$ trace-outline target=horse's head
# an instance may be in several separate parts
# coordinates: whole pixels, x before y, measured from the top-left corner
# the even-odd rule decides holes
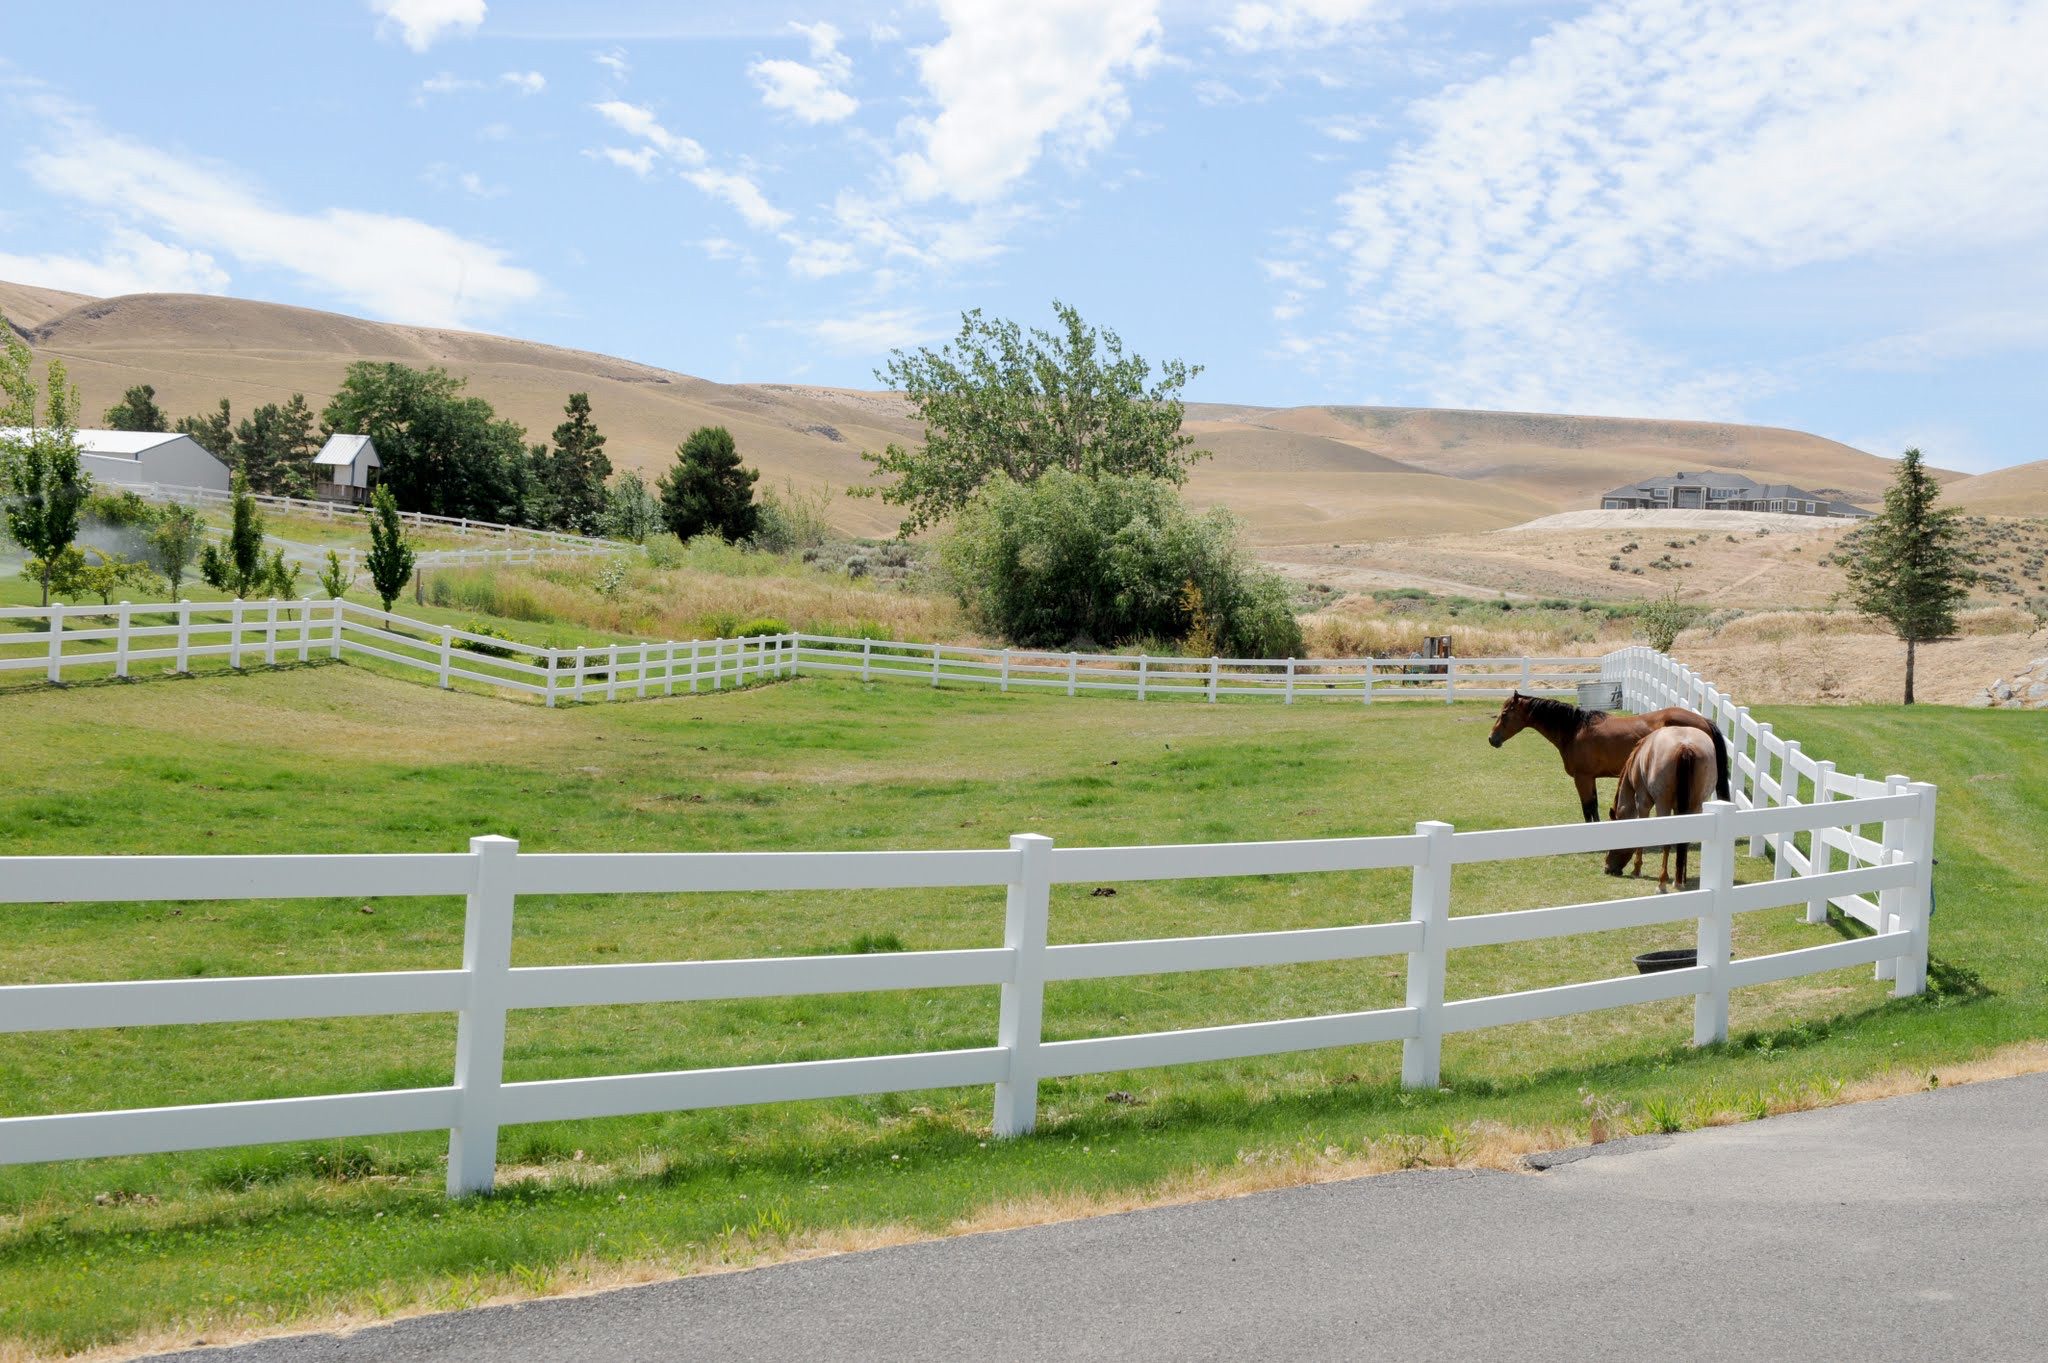
[[[1634,849],[1626,848],[1610,849],[1605,855],[1605,873],[1611,876],[1621,877],[1630,859],[1634,854]]]
[[[1498,748],[1529,724],[1529,697],[1522,696],[1517,689],[1504,702],[1489,735],[1489,742],[1492,747]]]

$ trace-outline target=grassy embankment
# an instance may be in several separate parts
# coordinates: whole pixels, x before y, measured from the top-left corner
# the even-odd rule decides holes
[[[985,1088],[508,1129],[500,1196],[451,1205],[439,1193],[445,1136],[424,1135],[0,1170],[0,1337],[51,1350],[446,1306],[1179,1193],[1406,1164],[1452,1162],[1607,1129],[1671,1127],[1821,1102],[1874,1076],[1925,1076],[2044,1032],[2048,960],[2032,918],[2048,863],[2048,735],[2026,714],[1831,708],[1775,711],[1767,717],[1849,770],[1902,771],[1943,783],[1933,994],[1895,1003],[1860,969],[1740,992],[1730,1045],[1694,1052],[1683,1001],[1472,1034],[1448,1042],[1442,1092],[1401,1093],[1396,1045],[1048,1082],[1036,1137],[990,1142]],[[1481,707],[1224,706],[954,692],[817,680],[726,695],[548,712],[333,666],[1,696],[13,777],[0,795],[0,847],[11,853],[453,849],[483,831],[545,849],[992,847],[1019,830],[1095,844],[1398,832],[1429,816],[1476,828],[1573,818],[1573,797],[1549,749],[1533,737],[1490,751]],[[441,1016],[55,1034],[0,1039],[0,1111],[7,1115],[448,1083],[454,1020]],[[0,980],[23,982],[451,966],[460,960],[459,902],[386,901],[14,907],[0,918]],[[515,1080],[986,1044],[995,1027],[994,989],[525,1013],[514,1018],[507,1059]],[[990,944],[1000,939],[1001,896],[994,892],[526,899],[514,951],[517,964],[607,962]],[[1405,915],[1406,877],[1373,874],[1061,889],[1052,906],[1054,940],[1081,941],[1392,920]],[[1365,962],[1062,984],[1047,997],[1048,1036],[1072,1037],[1335,1011],[1399,1002],[1400,962]],[[1686,939],[1674,926],[1464,952],[1452,957],[1453,997],[1623,973],[1632,952]],[[1632,893],[1583,857],[1459,869],[1457,911],[1506,909]],[[1784,908],[1739,921],[1739,955],[1834,939]]]

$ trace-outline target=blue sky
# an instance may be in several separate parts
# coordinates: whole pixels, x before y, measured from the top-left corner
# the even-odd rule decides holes
[[[1433,0],[951,0],[895,5],[498,0],[337,0],[333,2],[12,6],[0,38],[0,277],[93,293],[198,290],[504,333],[625,356],[716,379],[867,385],[889,348],[944,339],[968,306],[1041,323],[1057,295],[1146,354],[1202,363],[1194,397],[1261,404],[1386,403],[1748,420],[1808,429],[1885,453],[1916,442],[1938,463],[1980,470],[2047,456],[2048,250],[2048,0],[1604,0],[1590,4]]]

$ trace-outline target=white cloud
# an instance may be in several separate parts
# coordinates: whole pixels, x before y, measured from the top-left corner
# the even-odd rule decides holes
[[[1157,0],[1041,0],[1028,4],[988,5],[972,0],[938,0],[948,32],[939,43],[915,51],[920,78],[938,111],[907,126],[918,147],[896,158],[902,192],[914,202],[945,196],[964,203],[986,203],[999,197],[1032,169],[1049,142],[1078,157],[1106,147],[1130,112],[1122,77],[1142,77],[1160,58]]]
[[[684,172],[683,178],[705,193],[723,201],[736,210],[749,225],[760,230],[775,230],[790,221],[790,214],[775,207],[752,178],[742,172],[708,168]]]
[[[756,61],[747,70],[761,92],[764,105],[790,113],[807,124],[840,122],[853,114],[860,105],[843,87],[853,71],[850,60],[838,49],[839,31],[827,22],[809,26],[793,23],[790,27],[806,36],[814,66],[784,59]]]
[[[607,161],[644,179],[650,175],[659,157],[659,152],[650,145],[632,149],[609,147],[591,150],[585,154]]]
[[[695,243],[708,259],[719,261],[731,261],[750,266],[756,263],[752,253],[738,243],[724,237],[711,237],[701,239]]]
[[[530,71],[508,71],[501,74],[500,82],[510,86],[522,95],[528,96],[542,93],[546,88],[546,78],[541,72]]]
[[[792,233],[783,239],[791,248],[788,266],[791,273],[805,279],[819,279],[853,271],[860,263],[857,251],[847,243],[827,239],[807,238]]]
[[[221,293],[231,280],[210,254],[169,244],[132,229],[116,228],[109,235],[108,245],[95,257],[60,254],[25,255],[0,252],[0,277],[29,284],[104,297],[145,292]]]
[[[404,44],[415,52],[425,52],[440,38],[454,32],[472,32],[482,24],[487,8],[485,0],[369,0],[370,9],[383,20],[379,30],[396,27]]]
[[[867,356],[879,356],[891,350],[916,345],[937,339],[946,332],[930,315],[914,309],[900,308],[875,310],[841,318],[821,319],[795,325],[823,347],[840,353]]]
[[[420,96],[453,94],[481,88],[482,82],[474,79],[459,77],[450,72],[442,71],[422,81],[419,87]]]
[[[1361,178],[1341,200],[1345,252],[1362,328],[1412,350],[1441,332],[1443,360],[1428,366],[1438,401],[1590,410],[1731,411],[1769,378],[1758,364],[1699,373],[1632,334],[1613,318],[1617,292],[1659,282],[1773,274],[1812,265],[1913,259],[2038,240],[2048,231],[2048,158],[2014,155],[2015,148],[2048,144],[2048,83],[2039,78],[2038,53],[2048,49],[2048,7],[1997,0],[1733,0],[1707,7],[1676,0],[1608,0],[1589,14],[1554,27],[1498,73],[1451,88],[1411,110],[1419,132],[1378,172]]]
[[[1231,48],[1247,52],[1327,46],[1352,35],[1366,22],[1387,9],[1382,0],[1252,0],[1234,5],[1227,20],[1217,30]]]
[[[129,250],[138,259],[168,260],[139,246],[143,229],[183,243],[188,275],[225,282],[212,260],[221,255],[248,267],[275,269],[294,276],[307,287],[386,319],[429,325],[459,325],[538,297],[543,287],[538,275],[514,264],[502,250],[418,220],[348,207],[298,212],[274,206],[260,192],[214,165],[184,159],[142,142],[106,133],[69,113],[54,115],[50,138],[23,163],[44,190],[103,212],[130,230],[126,238],[117,234],[110,256]]]
[[[697,166],[705,163],[707,156],[701,144],[688,137],[672,133],[661,124],[649,108],[613,99],[592,106],[594,111],[621,130],[644,141],[653,149],[686,165]]]

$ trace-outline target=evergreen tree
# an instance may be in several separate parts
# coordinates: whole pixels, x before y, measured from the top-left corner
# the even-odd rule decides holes
[[[1940,488],[1923,466],[1921,452],[1916,447],[1903,452],[1893,484],[1886,492],[1884,512],[1854,533],[1845,562],[1851,598],[1859,609],[1884,621],[1907,646],[1903,702],[1913,705],[1916,644],[1949,636],[1955,631],[1955,615],[1976,575],[1966,564],[1953,510],[1936,508]]]
[[[232,470],[238,471],[240,467],[236,448],[235,431],[228,398],[222,397],[215,412],[204,415],[182,417],[175,425],[176,432],[189,437],[218,458]]]
[[[374,588],[387,612],[412,575],[415,559],[414,551],[405,534],[397,503],[390,489],[380,484],[373,492],[370,520],[371,545],[366,564]]]
[[[552,435],[554,449],[548,461],[548,482],[553,504],[552,527],[583,533],[596,533],[606,511],[606,483],[613,469],[603,450],[606,439],[593,422],[587,393],[572,393],[565,406],[566,420],[557,426]]]
[[[725,427],[701,427],[677,451],[675,463],[659,482],[664,519],[671,531],[684,541],[702,533],[716,533],[730,543],[753,536],[759,513],[752,495],[759,472],[742,467],[733,437]]]
[[[78,396],[61,361],[53,359],[48,366],[40,421],[30,351],[0,318],[0,425],[18,432],[0,439],[0,496],[7,533],[40,565],[34,576],[40,581],[43,604],[48,606],[53,567],[77,535],[80,509],[90,492],[92,479],[82,468],[76,442]]]
[[[320,445],[313,414],[302,393],[294,393],[285,405],[266,404],[255,409],[235,430],[235,463],[255,493],[303,497],[311,493],[312,460]]]
[[[103,420],[107,429],[137,432],[168,432],[169,426],[165,414],[155,401],[155,391],[152,385],[144,384],[129,387],[120,401],[105,411]]]
[[[233,597],[248,599],[256,597],[269,582],[271,565],[263,556],[264,521],[243,475],[237,472],[232,483],[232,515],[230,531],[224,541],[207,543],[201,547],[199,562],[202,577],[209,584]]]

